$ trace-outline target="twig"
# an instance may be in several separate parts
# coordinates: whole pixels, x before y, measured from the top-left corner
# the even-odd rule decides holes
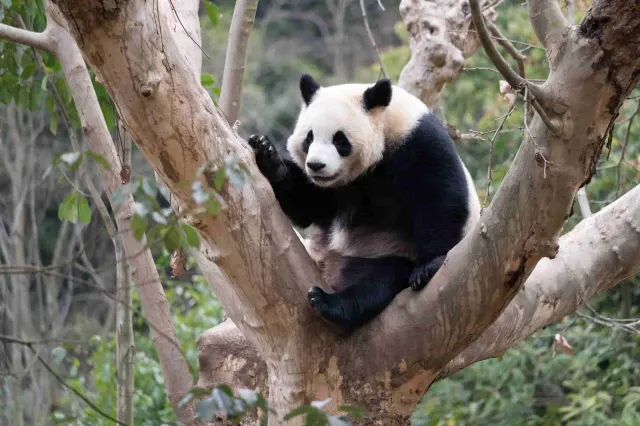
[[[490,189],[492,180],[492,153],[494,142],[497,136],[502,129],[505,123],[515,108],[515,102],[510,108],[507,113],[504,117],[490,140],[489,152],[488,165],[488,176],[487,189],[482,205],[481,213],[486,208],[486,204],[490,193]]]
[[[219,105],[226,117],[229,124],[233,125],[238,118],[240,109],[243,86],[243,81],[246,65],[248,47],[250,36],[254,23],[258,0],[236,0],[230,28],[225,59]]]
[[[629,119],[624,142],[623,145],[620,158],[617,164],[617,186],[615,196],[615,198],[618,198],[620,189],[621,171],[621,165],[624,159],[630,136],[631,130],[632,125],[635,118],[640,112],[640,101],[639,101],[636,109]]]
[[[553,133],[558,133],[556,127],[552,124],[543,108],[538,101],[539,98],[544,100],[545,95],[541,87],[537,85],[527,81],[513,70],[498,51],[492,41],[483,16],[479,6],[478,0],[471,0],[469,2],[474,23],[480,40],[487,55],[512,88],[522,94],[526,88],[529,92],[529,96],[531,104],[547,127]]]
[[[578,202],[583,218],[587,218],[591,216],[591,212],[589,204],[589,200],[584,187],[583,187],[578,190],[577,195]]]
[[[527,58],[519,52],[508,39],[505,38],[495,24],[491,22],[487,22],[488,26],[491,32],[495,37],[497,41],[513,58],[517,63],[519,77],[525,78],[525,73],[524,60]]]
[[[98,407],[89,399],[71,385],[67,384],[65,380],[56,373],[53,369],[39,354],[34,347],[34,343],[9,336],[0,336],[0,340],[6,341],[11,343],[18,344],[28,347],[43,366],[62,386],[68,389],[88,405],[101,416],[117,424],[124,426],[130,426],[127,424],[119,421],[103,411]]]
[[[380,52],[370,27],[365,6],[364,4],[364,0],[360,0],[360,7],[362,14],[365,27],[367,34],[372,46],[375,50],[380,67],[383,74],[386,79],[388,76],[381,57]]]
[[[524,127],[529,136],[534,144],[536,149],[535,154],[535,158],[542,160],[544,165],[543,168],[543,176],[546,180],[546,174],[547,166],[549,162],[546,158],[530,130],[527,123],[527,104],[529,100],[529,96],[528,88],[525,88],[525,92],[524,96],[525,100],[525,110],[523,115]]]

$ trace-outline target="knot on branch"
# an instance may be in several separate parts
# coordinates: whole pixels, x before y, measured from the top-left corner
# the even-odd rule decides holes
[[[140,88],[140,92],[142,96],[148,98],[153,96],[157,90],[158,87],[163,78],[158,74],[152,71],[150,71],[147,76],[147,79],[141,84]]]

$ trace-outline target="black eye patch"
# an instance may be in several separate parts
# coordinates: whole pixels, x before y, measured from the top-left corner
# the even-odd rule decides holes
[[[340,156],[345,157],[349,155],[352,151],[352,145],[346,135],[341,131],[339,131],[334,134],[333,139],[333,143],[336,149]]]
[[[311,144],[313,141],[314,136],[312,130],[310,130],[307,135],[302,144],[302,148],[303,152],[308,153],[309,148]]]

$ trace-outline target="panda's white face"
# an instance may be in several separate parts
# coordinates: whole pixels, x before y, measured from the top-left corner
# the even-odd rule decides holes
[[[365,109],[363,102],[363,95],[368,86],[364,85],[342,85],[329,87],[317,88],[312,95],[309,104],[303,107],[292,135],[288,140],[287,148],[293,159],[305,172],[312,182],[319,186],[328,187],[343,185],[356,178],[372,165],[381,160],[384,149],[384,108]]]

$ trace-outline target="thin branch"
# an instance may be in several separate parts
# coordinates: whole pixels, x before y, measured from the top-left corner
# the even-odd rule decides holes
[[[497,136],[502,129],[505,123],[514,110],[516,104],[514,103],[510,108],[495,131],[494,134],[490,140],[489,154],[488,163],[488,173],[487,190],[482,204],[482,208],[481,213],[486,208],[488,199],[490,194],[490,189],[492,181],[492,154],[494,142]]]
[[[389,77],[388,76],[381,57],[379,49],[374,36],[371,30],[367,15],[366,9],[365,7],[364,0],[360,0],[359,2],[365,27],[367,34],[372,46],[375,51],[381,70],[385,78]],[[380,3],[380,5],[383,11],[384,9]]]
[[[169,0],[169,3],[174,14],[177,20],[180,24],[186,34],[207,58],[210,59],[210,58],[206,52],[205,52],[201,46],[193,37],[189,32],[182,22],[177,11],[176,10],[172,0]]]
[[[513,70],[496,48],[492,41],[483,16],[479,6],[478,0],[471,0],[469,2],[474,23],[478,32],[480,40],[487,55],[512,88],[522,94],[525,88],[529,90],[531,103],[538,114],[549,130],[553,133],[557,133],[556,126],[553,125],[537,99],[544,100],[545,95],[541,87],[537,85],[527,81]]]
[[[72,386],[70,385],[59,375],[55,371],[39,354],[34,347],[34,343],[32,342],[8,336],[0,336],[0,340],[16,344],[19,344],[28,347],[34,355],[48,372],[64,387],[68,389],[100,415],[105,418],[117,424],[124,426],[130,426],[127,424],[119,421],[103,411],[97,406],[93,402]]]
[[[233,16],[229,32],[219,105],[231,126],[237,121],[239,115],[243,86],[243,81],[246,65],[247,55],[250,36],[254,23],[258,0],[237,0],[235,4]]]
[[[22,44],[47,51],[47,52],[54,53],[54,43],[46,29],[45,32],[41,33],[20,29],[4,24],[0,24],[0,38],[8,40],[13,42]]]
[[[618,198],[620,189],[621,171],[621,165],[625,157],[626,151],[630,137],[631,129],[633,122],[636,117],[640,112],[640,101],[639,101],[636,109],[629,119],[629,120],[622,149],[620,158],[617,164],[617,184],[615,198]]]
[[[530,21],[539,41],[547,48],[560,40],[564,30],[568,24],[559,6],[557,0],[528,0],[529,15]]]
[[[491,22],[487,22],[488,26],[491,32],[494,36],[497,41],[513,58],[517,63],[518,69],[518,73],[520,77],[525,78],[525,72],[524,61],[526,58],[526,56],[522,55],[513,45],[509,40],[504,37],[496,25]]]
[[[578,202],[583,218],[587,218],[591,216],[591,210],[589,204],[589,200],[584,187],[578,190],[577,195]]]

